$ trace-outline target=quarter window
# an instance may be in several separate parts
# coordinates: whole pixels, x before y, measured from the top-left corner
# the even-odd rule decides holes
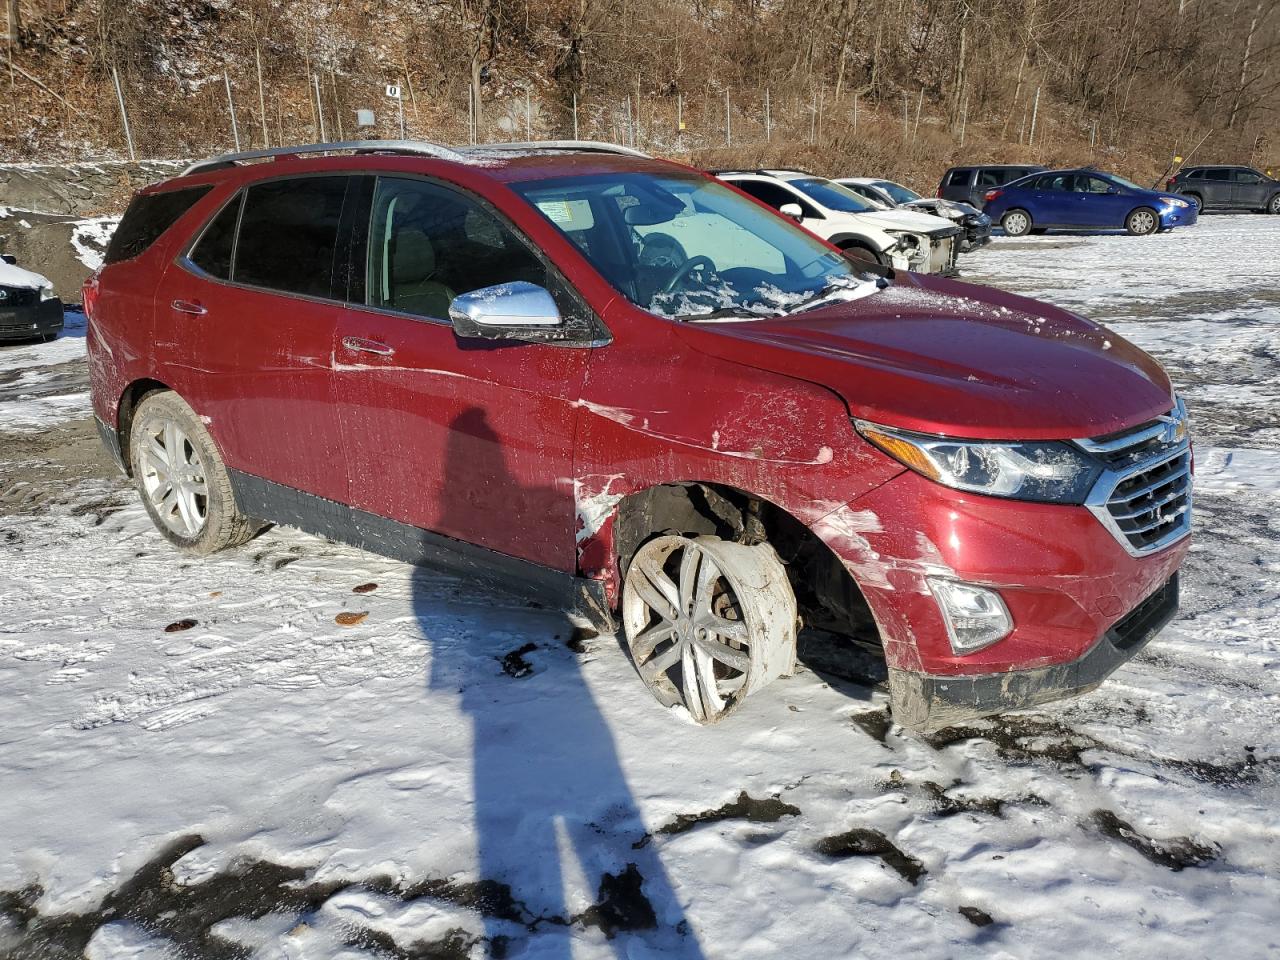
[[[236,228],[244,194],[238,194],[230,203],[226,204],[205,230],[189,257],[192,263],[211,276],[219,279],[230,280]]]
[[[967,169],[955,170],[950,173],[947,183],[950,186],[966,186],[969,184],[971,171]]]
[[[420,180],[379,178],[374,200],[369,242],[367,294],[368,304],[424,317],[447,319],[450,301],[457,295],[493,285],[523,280],[545,287],[550,286],[547,268],[510,228],[473,199],[443,186]]]
[[[349,176],[325,176],[272,181],[253,185],[247,189],[235,251],[233,277],[236,282],[288,293],[327,298],[332,295],[332,276],[342,210]]]

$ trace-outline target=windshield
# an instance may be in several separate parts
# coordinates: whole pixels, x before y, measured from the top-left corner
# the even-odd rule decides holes
[[[892,197],[894,201],[900,204],[910,203],[921,198],[919,194],[899,184],[887,181],[877,181],[875,185]]]
[[[814,178],[787,180],[789,185],[798,189],[812,199],[831,210],[852,213],[877,212],[878,207],[847,188],[835,182]]]
[[[798,227],[720,183],[704,177],[682,174],[616,173],[515,183],[510,186],[562,232],[615,288],[634,304],[661,316],[683,320],[776,317],[832,299],[849,299],[878,290],[876,277],[858,272],[847,259]]]
[[[1108,174],[1109,179],[1120,186],[1133,190],[1146,192],[1148,189],[1114,174]]]

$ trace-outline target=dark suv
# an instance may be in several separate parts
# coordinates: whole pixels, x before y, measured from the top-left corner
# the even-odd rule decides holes
[[[706,724],[795,666],[798,624],[880,646],[887,661],[893,720],[921,730],[1086,691],[1135,654],[1177,610],[1177,574],[1191,534],[1191,453],[1185,410],[1160,366],[1138,348],[1076,314],[1010,293],[855,260],[729,184],[619,147],[565,142],[452,149],[424,143],[324,144],[216,158],[135,197],[84,296],[93,402],[103,440],[131,477],[160,533],[185,553],[204,554],[246,542],[271,520],[571,606],[622,638],[640,677],[660,703]]]
[[[1280,182],[1250,167],[1216,165],[1185,167],[1167,181],[1167,191],[1185,195],[1199,209],[1221,210],[1232,209],[1280,214]]]
[[[1033,173],[1040,172],[1047,168],[1039,165],[1010,165],[989,164],[983,165],[953,167],[948,169],[939,184],[937,196],[943,199],[970,204],[979,210],[983,209],[985,195],[988,191]]]

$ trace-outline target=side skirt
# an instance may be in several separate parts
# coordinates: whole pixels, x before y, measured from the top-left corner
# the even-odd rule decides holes
[[[585,617],[600,633],[612,633],[616,629],[602,583],[520,559],[367,512],[246,473],[228,469],[239,510],[258,519],[292,527],[397,560],[440,570],[507,594]]]

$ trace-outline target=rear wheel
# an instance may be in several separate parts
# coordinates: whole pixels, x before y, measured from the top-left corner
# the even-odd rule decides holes
[[[188,404],[171,391],[161,391],[145,397],[134,414],[129,440],[130,460],[135,483],[147,511],[162,535],[181,551],[202,556],[248,541],[262,526],[238,511],[228,474],[208,431]]]
[[[1020,237],[1032,231],[1032,221],[1029,213],[1021,209],[1013,209],[1006,212],[1001,219],[1001,225],[1007,236]]]
[[[1274,215],[1280,215],[1280,193],[1278,193],[1272,197],[1267,208],[1268,212]]]
[[[794,668],[797,614],[796,601],[781,560],[769,544],[745,545],[710,536],[661,535],[644,543],[630,563],[623,586],[622,619],[631,659],[641,678],[659,702],[668,707],[683,706],[699,724],[714,723],[740,707],[746,696]]]
[[[1153,209],[1141,207],[1130,212],[1125,221],[1126,230],[1132,235],[1148,235],[1155,232],[1160,227],[1160,218]]]

